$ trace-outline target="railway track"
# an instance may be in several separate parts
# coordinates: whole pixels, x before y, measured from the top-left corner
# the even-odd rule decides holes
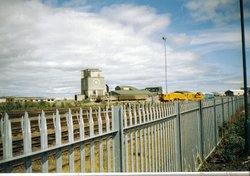
[[[23,113],[19,113],[15,114],[10,114],[9,119],[11,120],[12,138],[12,142],[13,156],[18,156],[23,154],[23,140],[21,122],[22,116],[24,116],[24,111]],[[38,121],[38,116],[42,111],[35,112],[28,112],[29,114],[31,130],[32,138],[32,151],[40,150],[41,146],[40,137],[40,131]],[[54,110],[50,110],[48,111],[44,111],[46,117],[48,137],[48,147],[55,146],[55,129],[53,121],[53,112],[55,115],[56,111]],[[62,139],[62,143],[68,143],[68,133],[66,115],[69,109],[60,109],[60,117],[61,125],[62,133],[61,131]],[[80,129],[77,117],[77,111],[79,111],[79,108],[71,109],[72,113],[72,117],[74,133],[74,140],[80,140]],[[89,137],[90,133],[89,125],[89,121],[86,113],[83,113],[84,129],[85,133],[85,137]],[[94,122],[94,134],[98,134],[98,114],[95,108],[92,113],[93,118]],[[101,111],[102,125],[102,131],[105,132],[106,128],[105,111]],[[3,147],[0,139],[0,160],[3,156]],[[112,128],[111,115],[111,111],[108,112],[110,121],[110,128]],[[126,122],[129,123],[129,121]],[[128,118],[128,113],[127,116]]]
[[[12,142],[13,156],[17,156],[22,154],[23,152],[23,140],[22,133],[21,120],[20,115],[18,119],[17,116],[12,114],[12,116],[10,116],[12,131]],[[30,122],[31,126],[32,142],[32,151],[34,151],[39,150],[41,146],[40,137],[40,131],[38,121],[38,117],[39,113],[35,113],[33,112],[30,116],[30,112],[29,114]],[[47,124],[48,138],[48,146],[50,147],[55,145],[55,129],[53,121],[53,113],[55,113],[55,111],[47,111],[45,112]],[[67,143],[68,141],[68,134],[66,116],[67,115],[62,115],[68,112],[68,111],[64,110],[63,113],[60,113],[61,126],[62,132],[61,131],[62,139],[62,143]],[[80,130],[78,121],[76,113],[72,113],[72,117],[74,129],[74,140],[76,140],[80,139]],[[89,130],[89,124],[86,112],[85,114],[83,114],[84,125],[85,137],[88,137],[90,133]],[[98,134],[98,130],[97,113],[93,113],[94,127],[94,134]],[[106,131],[106,123],[104,113],[106,112],[102,112],[101,114],[102,120],[102,127],[103,131]],[[2,159],[3,153],[3,147],[0,139],[0,159]],[[111,118],[111,112],[109,112],[109,118]],[[110,128],[112,124],[110,122]]]

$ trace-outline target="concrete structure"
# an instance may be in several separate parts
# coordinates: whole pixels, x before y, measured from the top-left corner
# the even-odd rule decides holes
[[[244,90],[227,90],[225,93],[226,96],[239,96],[244,95]]]
[[[106,92],[106,88],[104,78],[105,77],[101,76],[101,70],[92,68],[93,69],[86,69],[81,71],[81,95],[83,95],[86,97],[84,98],[96,99],[97,97],[101,97],[105,96]]]

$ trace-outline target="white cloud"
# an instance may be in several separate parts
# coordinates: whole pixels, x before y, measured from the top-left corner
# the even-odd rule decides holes
[[[145,6],[136,7],[132,5],[114,5],[110,7],[103,8],[101,12],[101,15],[109,19],[113,22],[117,22],[120,24],[131,27],[131,30],[137,32],[137,35],[149,35],[153,33],[154,32],[158,32],[162,30],[167,27],[170,23],[170,20],[169,15],[165,14],[166,15],[157,15],[153,9],[149,7]]]
[[[203,31],[202,32],[196,35],[192,36],[190,36],[191,40],[190,45],[191,46],[196,49],[193,49],[204,55],[208,53],[215,53],[216,51],[220,51],[238,48],[242,47],[241,46],[241,38],[239,28],[237,32],[237,30],[230,29],[228,30],[213,30],[215,29],[211,30]],[[249,40],[247,37],[246,40]]]
[[[173,46],[175,47],[186,46],[190,44],[191,40],[190,36],[189,36],[185,33],[174,33],[167,36],[167,40],[168,42],[169,40],[172,45]]]
[[[194,51],[200,50],[199,54],[200,53],[203,52],[203,55],[209,53],[214,53],[217,51],[221,51],[225,50],[236,49],[241,50],[241,32],[239,26],[236,28],[237,27],[225,28],[215,29],[203,30],[201,31],[195,35],[190,35],[189,37],[191,41],[190,42],[190,47],[194,47]],[[248,35],[250,27],[246,27],[245,34],[245,41],[246,51],[248,54],[250,47],[250,42],[249,44],[250,39],[250,35]]]
[[[233,20],[238,20],[239,18],[239,8],[234,8],[239,6],[239,2],[234,0],[209,0],[205,1],[195,0],[191,0],[193,1],[188,1],[188,3],[186,3],[186,8],[191,11],[190,12],[191,17],[196,21],[201,21],[203,22],[210,21],[216,24],[217,25],[222,25],[226,23],[230,22]]]
[[[171,20],[169,14],[158,14],[151,8],[144,6],[122,5],[115,5],[103,8],[100,12],[88,12],[81,9],[81,11],[72,9],[72,4],[68,4],[67,8],[56,8],[47,6],[37,1],[10,1],[1,1],[0,12],[1,25],[0,28],[0,95],[39,96],[60,97],[64,96],[71,97],[76,93],[80,93],[80,70],[87,68],[100,68],[102,71],[107,83],[112,86],[119,85],[132,85],[141,88],[148,86],[164,86],[164,50],[161,36],[157,42],[153,37],[160,36],[170,24]],[[168,45],[167,48],[167,53],[169,80],[173,82],[182,80],[188,82],[192,81],[197,74],[206,74],[207,70],[199,67],[196,63],[199,58],[195,53],[188,51],[177,51]],[[182,33],[180,34],[172,34],[169,38],[177,45],[189,44],[191,38],[186,34]],[[202,43],[198,40],[194,40],[193,43]],[[172,87],[174,88],[182,84],[181,82]]]
[[[223,43],[228,43],[232,44],[236,43],[240,43],[241,40],[239,30],[237,33],[236,31],[234,32],[231,31],[227,32],[219,31],[221,32],[218,31],[214,32],[207,32],[209,33],[203,32],[203,33],[196,36],[193,39],[191,43],[191,44],[196,45],[206,44]]]
[[[241,80],[226,80],[228,81],[224,81],[224,83],[229,84],[243,85],[243,81]]]

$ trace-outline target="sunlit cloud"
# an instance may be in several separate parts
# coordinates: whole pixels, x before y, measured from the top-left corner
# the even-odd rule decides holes
[[[191,48],[198,47],[212,44],[216,46],[226,43],[238,48],[239,39],[237,32],[227,31],[226,33],[214,32],[190,34],[188,31],[179,33],[167,33],[166,31],[173,26],[171,13],[158,13],[156,9],[146,5],[120,4],[104,6],[98,11],[90,11],[93,7],[86,1],[70,1],[61,5],[53,1],[44,3],[37,1],[1,1],[0,10],[1,25],[0,30],[0,96],[7,95],[29,96],[70,97],[80,92],[80,70],[87,68],[100,68],[107,84],[112,88],[118,85],[131,85],[140,88],[144,88],[148,86],[164,86],[164,50],[164,46],[161,38],[163,34],[167,34],[167,64],[170,90],[175,90],[180,88],[189,89],[192,82],[200,82],[212,71],[199,65],[200,54]],[[201,9],[203,5],[190,2],[187,6],[191,11]],[[214,5],[210,4],[209,10],[216,9]],[[202,87],[191,87],[198,90]]]

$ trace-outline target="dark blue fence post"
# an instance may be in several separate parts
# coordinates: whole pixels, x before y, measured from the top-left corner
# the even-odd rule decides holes
[[[181,119],[180,105],[179,101],[175,101],[176,117],[176,168],[178,172],[181,172],[183,170],[182,165],[182,154],[181,137],[181,124],[180,117]]]

